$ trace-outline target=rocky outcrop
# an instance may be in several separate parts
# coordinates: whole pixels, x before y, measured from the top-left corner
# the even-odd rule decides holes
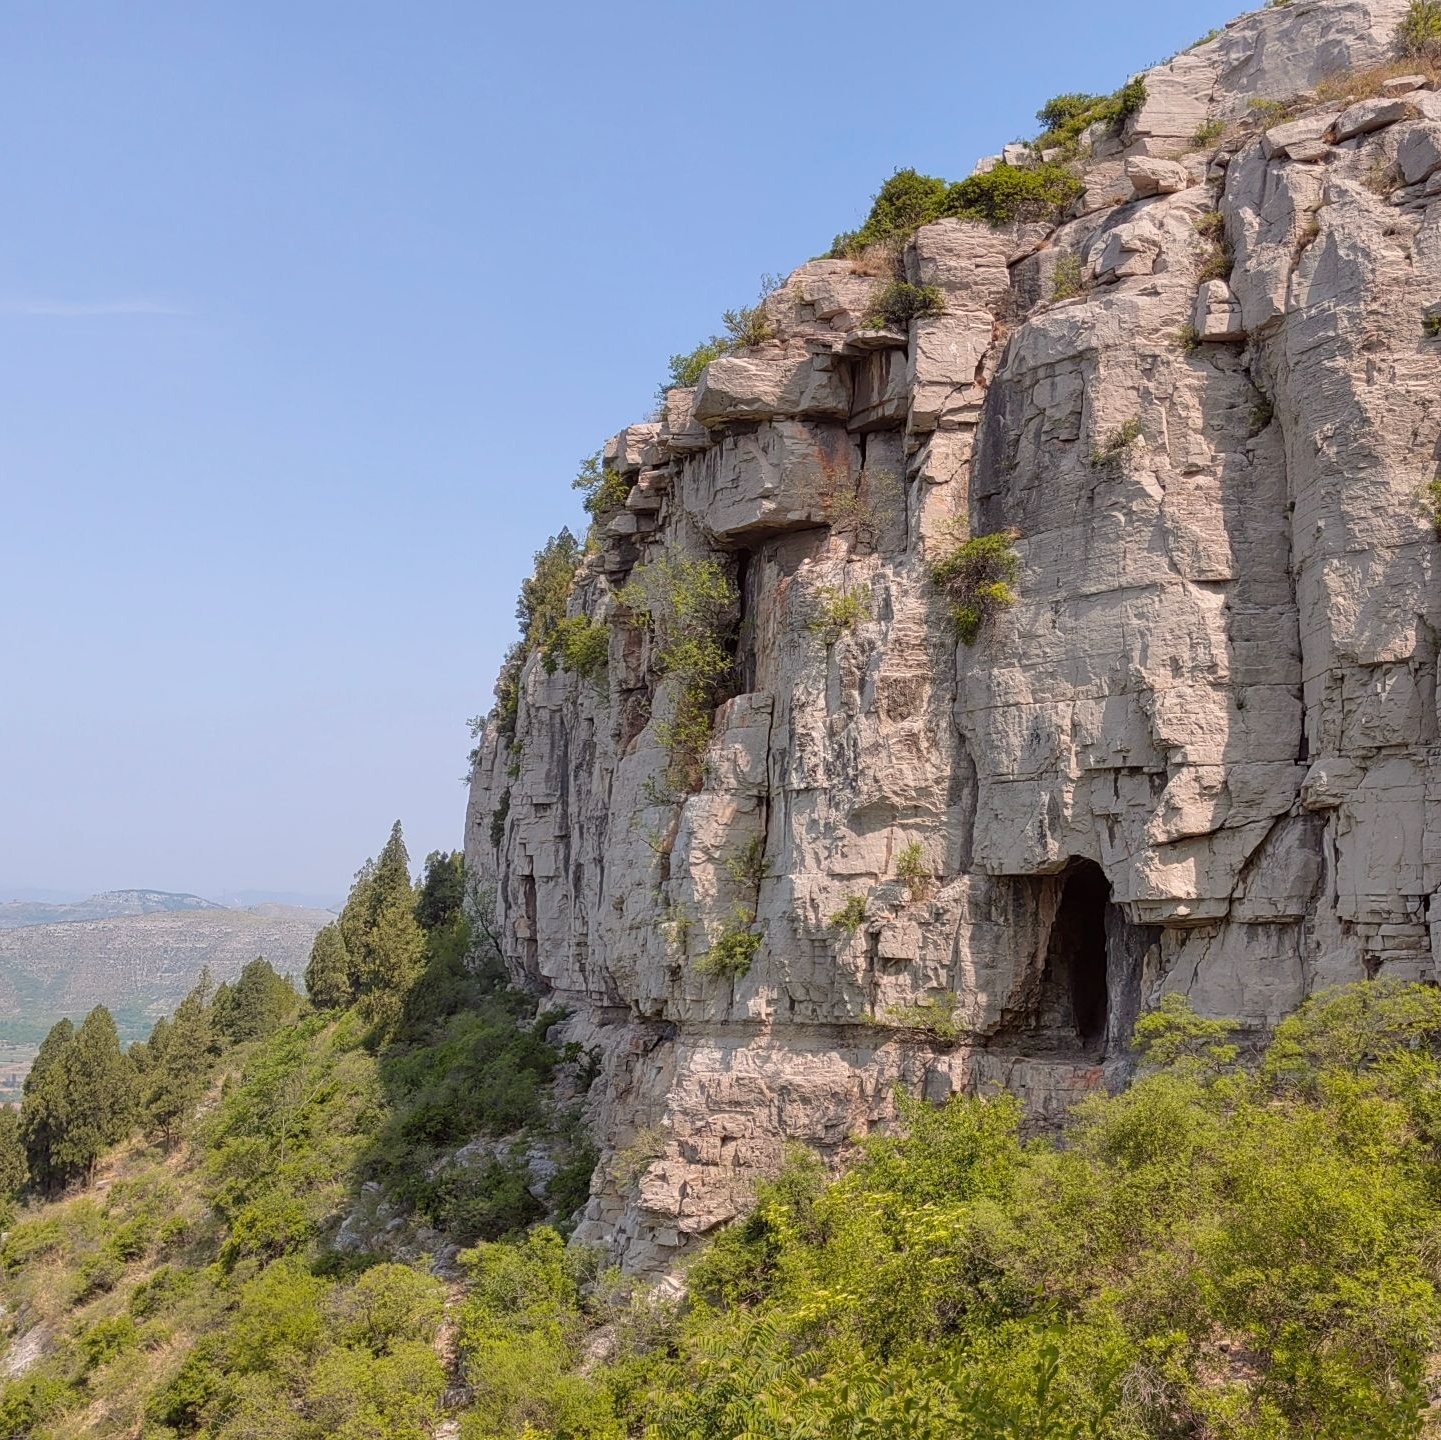
[[[1133,1019],[1169,991],[1255,1029],[1271,1025],[1315,986],[1369,974],[1433,974],[1432,897],[1441,881],[1435,520],[1425,499],[1441,436],[1440,344],[1423,323],[1441,300],[1440,111],[1419,78],[1321,104],[1310,91],[1327,75],[1385,60],[1405,0],[1299,0],[1246,18],[1146,76],[1148,100],[1120,138],[1098,148],[1073,217],[1052,228],[945,221],[919,229],[903,256],[909,281],[937,289],[944,306],[897,333],[864,325],[881,280],[851,261],[811,261],[764,302],[775,338],[712,363],[694,391],[670,391],[661,419],[620,433],[605,458],[633,487],[575,582],[570,611],[611,627],[603,680],[527,663],[513,742],[492,724],[477,753],[467,825],[467,857],[497,888],[501,940],[513,971],[572,1010],[567,1035],[604,1057],[591,1102],[604,1153],[581,1232],[650,1269],[734,1214],[790,1141],[840,1156],[851,1139],[893,1118],[900,1089],[930,1098],[1007,1084],[1043,1116],[1124,1075]],[[675,699],[657,671],[654,636],[616,597],[626,579],[662,555],[722,560],[739,594],[731,697],[718,709],[698,791],[678,795],[664,779]],[[1014,535],[1016,601],[962,646],[927,568],[959,535]],[[717,973],[703,959],[736,927],[760,938],[744,973]],[[1081,293],[1054,300],[1063,263]]]

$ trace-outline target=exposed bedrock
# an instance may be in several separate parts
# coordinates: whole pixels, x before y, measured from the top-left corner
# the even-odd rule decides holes
[[[512,740],[492,721],[476,756],[465,847],[472,869],[496,884],[500,941],[515,975],[571,1011],[565,1034],[602,1056],[590,1109],[604,1152],[580,1234],[651,1270],[736,1213],[791,1141],[840,1157],[850,1140],[894,1118],[898,1089],[932,1098],[1009,1085],[1043,1118],[1125,1075],[1134,1017],[1174,990],[1205,1012],[1264,1029],[1317,986],[1377,973],[1429,978],[1436,962],[1431,899],[1441,881],[1435,518],[1425,489],[1438,470],[1441,288],[1441,94],[1402,77],[1379,96],[1315,98],[1324,77],[1386,60],[1405,0],[1302,0],[1239,20],[1215,39],[1146,74],[1148,101],[1119,137],[1098,139],[1068,220],[996,229],[952,219],[921,228],[902,257],[911,283],[936,289],[944,308],[892,331],[865,322],[885,278],[848,259],[806,263],[764,302],[772,338],[711,363],[694,390],[671,390],[660,418],[620,432],[604,458],[631,488],[576,578],[569,612],[609,627],[609,665],[598,680],[528,660]],[[617,598],[626,581],[663,556],[718,559],[738,595],[732,678],[693,794],[663,780],[677,697],[660,670],[655,631]],[[1019,561],[1015,597],[965,646],[927,567],[957,537],[1009,532]],[[737,929],[760,938],[743,974],[712,973],[703,958]],[[1298,98],[1269,130],[1251,101]]]

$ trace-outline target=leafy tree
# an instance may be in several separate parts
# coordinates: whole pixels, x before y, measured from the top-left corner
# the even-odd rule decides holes
[[[305,974],[306,991],[315,1008],[323,1011],[342,1008],[353,999],[350,958],[339,923],[331,922],[318,933],[313,944]]]

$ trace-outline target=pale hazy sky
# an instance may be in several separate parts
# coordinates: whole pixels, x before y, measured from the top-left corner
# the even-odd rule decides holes
[[[0,849],[0,889],[150,886],[211,894],[248,887],[337,894],[401,816],[414,856],[460,843],[467,716],[485,708],[531,552],[579,511],[568,483],[579,459],[648,407],[667,358],[715,329],[722,309],[753,299],[761,274],[797,265],[861,219],[878,184],[899,165],[957,178],[1006,140],[1035,132],[1034,109],[1061,90],[1107,90],[1234,13],[1215,0],[912,4],[899,11],[843,0],[518,5],[431,3],[11,0],[0,13]]]

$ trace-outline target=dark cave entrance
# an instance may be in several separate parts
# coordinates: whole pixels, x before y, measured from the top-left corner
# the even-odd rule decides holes
[[[1051,1006],[1047,1006],[1084,1047],[1101,1046],[1105,1040],[1110,1008],[1108,970],[1107,917],[1111,888],[1100,868],[1091,861],[1080,861],[1065,873],[1061,896],[1047,946],[1044,987],[1050,991]]]

